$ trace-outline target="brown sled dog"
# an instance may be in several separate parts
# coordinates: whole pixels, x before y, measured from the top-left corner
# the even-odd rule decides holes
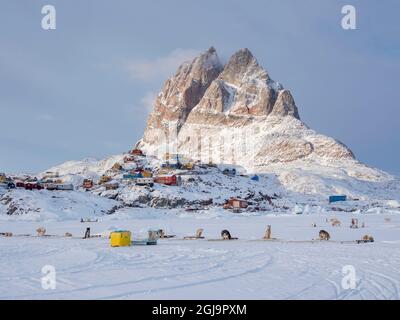
[[[319,240],[323,240],[327,241],[330,240],[330,236],[328,232],[324,230],[320,230],[319,235]]]
[[[204,239],[204,237],[202,236],[204,229],[201,228],[197,230],[195,235],[193,236],[186,236],[182,239],[187,240],[191,240]]]
[[[335,218],[336,219],[332,219],[330,220],[331,222],[332,227],[340,227],[341,225],[341,221]]]
[[[369,235],[365,235],[362,240],[368,242],[366,241],[370,242],[374,242],[374,237]]]
[[[363,243],[367,243],[374,242],[374,237],[369,235],[364,235],[362,239],[360,240],[356,240],[356,241],[358,244]]]
[[[46,229],[43,227],[41,227],[36,230],[37,232],[37,236],[41,237],[45,236],[46,232]]]

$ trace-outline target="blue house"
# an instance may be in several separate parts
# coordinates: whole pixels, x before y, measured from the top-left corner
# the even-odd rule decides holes
[[[339,202],[343,201],[347,201],[347,196],[345,195],[334,195],[329,197],[329,203]]]

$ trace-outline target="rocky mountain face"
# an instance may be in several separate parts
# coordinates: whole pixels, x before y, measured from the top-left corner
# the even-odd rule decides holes
[[[252,117],[265,116],[272,114],[285,116],[289,114],[299,119],[298,111],[289,91],[283,89],[281,85],[271,80],[268,74],[258,63],[252,54],[248,49],[242,49],[233,55],[217,79],[212,83],[199,103],[191,114],[190,120],[194,123],[198,122],[195,116],[204,113],[217,113],[231,117]]]
[[[185,122],[188,116],[192,110],[199,102],[208,88],[221,72],[223,67],[219,60],[215,48],[210,48],[207,52],[196,58],[190,63],[185,63],[181,65],[174,76],[166,81],[162,90],[155,103],[154,110],[150,116],[144,136],[144,141],[151,144],[156,142],[154,138],[154,131],[160,130],[167,135],[171,127],[180,129]]]
[[[185,155],[195,160],[206,162],[234,164],[242,166],[252,171],[262,172],[269,164],[293,162],[299,160],[321,161],[332,160],[355,160],[351,150],[341,143],[331,138],[318,134],[306,126],[300,119],[298,109],[290,91],[271,78],[248,49],[242,49],[233,54],[226,65],[222,65],[214,48],[211,48],[189,63],[184,63],[173,77],[167,80],[155,103],[154,110],[151,114],[140,146],[149,153],[161,155],[166,151]]]

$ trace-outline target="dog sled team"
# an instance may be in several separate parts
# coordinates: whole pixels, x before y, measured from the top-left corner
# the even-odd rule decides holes
[[[185,236],[181,239],[177,239],[175,235],[168,234],[162,229],[148,231],[148,237],[144,239],[130,240],[131,235],[130,231],[117,231],[107,234],[91,234],[89,226],[87,227],[83,237],[76,237],[79,239],[86,239],[102,237],[114,238],[120,240],[115,240],[116,245],[111,246],[119,246],[117,241],[121,241],[130,245],[155,245],[159,239],[195,240],[202,240],[206,239],[203,235],[205,229],[197,229],[194,235]],[[272,229],[271,225],[267,225],[264,235],[261,239],[254,241],[266,241],[289,242],[306,242],[331,241],[331,235],[325,230],[320,230],[316,239],[301,241],[292,240],[288,241],[272,237]],[[225,229],[220,232],[220,238],[213,238],[207,240],[209,241],[224,241],[239,240],[239,238],[232,236],[229,230]],[[71,238],[73,237],[71,233],[67,232],[63,236],[49,235],[44,227],[41,227],[36,230],[36,237],[60,237]],[[350,241],[335,241],[333,242],[346,243],[363,243],[374,242],[374,237],[370,235],[364,235],[361,239]],[[329,219],[331,220],[326,219],[326,222],[333,227],[341,227],[341,221],[336,218]],[[351,229],[359,229],[359,223],[358,219],[352,218],[350,226]],[[0,236],[6,237],[31,236],[33,235],[14,235],[10,232],[0,232]],[[365,228],[365,223],[362,223],[361,228]],[[389,219],[385,218],[385,222],[389,222]],[[311,225],[317,227],[316,222]],[[89,220],[93,222],[98,220]],[[88,221],[81,221],[82,222],[90,222]]]

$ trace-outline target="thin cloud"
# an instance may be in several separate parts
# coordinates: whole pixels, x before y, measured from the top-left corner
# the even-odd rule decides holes
[[[158,95],[156,92],[152,91],[147,91],[144,95],[144,96],[139,99],[136,104],[132,105],[126,105],[123,107],[125,112],[130,116],[136,116],[140,113],[141,115],[145,115],[146,117],[153,111],[154,105]]]
[[[42,121],[51,121],[55,120],[55,117],[53,115],[47,114],[42,114],[37,116],[37,120]]]
[[[176,49],[170,53],[166,56],[153,59],[144,59],[132,60],[126,63],[126,67],[132,78],[144,81],[150,81],[161,78],[163,79],[172,75],[183,62],[190,61],[194,59],[199,53],[199,51],[194,49]]]
[[[156,101],[157,95],[155,92],[151,91],[149,91],[142,97],[140,101],[142,106],[144,106],[146,109],[149,114],[153,109],[155,101]]]

